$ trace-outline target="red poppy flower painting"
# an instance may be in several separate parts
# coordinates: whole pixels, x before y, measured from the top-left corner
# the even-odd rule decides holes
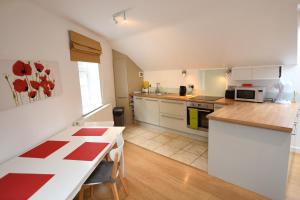
[[[48,81],[48,85],[51,91],[52,90],[53,90],[55,86],[55,83],[51,81]]]
[[[30,83],[31,87],[35,89],[36,90],[38,90],[40,86],[40,83],[36,81],[30,81]]]
[[[42,64],[35,62],[34,64],[37,71],[41,73],[44,69],[44,66]]]
[[[21,93],[19,92],[24,92],[28,91],[28,85],[26,81],[27,80],[16,79],[13,83],[15,91]]]
[[[32,92],[28,92],[28,96],[31,98],[35,98],[37,93],[36,91],[30,91]]]
[[[51,92],[48,88],[47,89],[43,89],[45,90],[43,91],[45,95],[48,95],[46,96],[50,97],[52,93]]]
[[[32,69],[30,65],[31,64],[26,64],[23,62],[19,60],[18,61],[14,63],[13,68],[13,73],[17,76],[30,76],[32,73]]]
[[[20,106],[24,104],[30,103],[34,103],[36,101],[47,99],[47,98],[59,95],[61,91],[61,88],[59,78],[59,68],[57,62],[53,62],[14,60],[0,60],[0,74],[4,76],[0,77],[0,111],[5,110],[12,107]]]
[[[39,77],[41,81],[46,81],[47,80],[47,76],[45,75],[43,76],[41,76]]]
[[[50,69],[46,69],[45,72],[47,75],[50,75]]]

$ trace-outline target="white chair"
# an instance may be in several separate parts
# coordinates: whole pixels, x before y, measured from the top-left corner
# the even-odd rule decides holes
[[[123,177],[124,177],[123,173],[124,167],[122,170],[123,160],[123,149],[124,141],[122,135],[119,135],[116,140],[117,148],[112,149],[109,153],[110,161],[103,160],[96,168],[94,171],[86,181],[82,187],[80,192],[79,195],[79,200],[83,200],[83,193],[86,188],[91,188],[91,196],[93,196],[93,185],[104,184],[110,184],[114,197],[115,200],[119,200],[119,197],[116,185],[116,182],[117,178],[120,178],[121,183],[123,186],[126,194],[128,194],[128,191],[127,186]]]
[[[123,150],[124,140],[122,134],[121,134],[117,136],[116,141],[116,146],[118,147],[122,147],[122,151],[120,155],[119,153],[120,159],[120,166],[122,173],[123,177],[125,176],[124,165],[124,155]],[[114,160],[114,153],[115,149],[114,149],[110,151],[108,156],[110,160]]]

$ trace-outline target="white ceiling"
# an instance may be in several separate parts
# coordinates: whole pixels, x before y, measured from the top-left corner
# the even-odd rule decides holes
[[[296,39],[297,23],[296,0],[166,0],[80,0],[32,0],[42,7],[82,25],[104,36],[109,39],[114,49],[118,50],[132,58],[140,67],[146,70],[157,69],[185,68],[216,67],[227,65],[252,65],[275,64],[296,64]],[[128,23],[115,24],[112,19],[113,13],[129,8],[127,13]]]

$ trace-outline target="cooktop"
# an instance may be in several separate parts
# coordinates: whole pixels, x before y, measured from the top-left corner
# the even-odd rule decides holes
[[[198,100],[211,101],[215,101],[224,97],[220,97],[208,96],[196,96],[190,99],[191,100]]]

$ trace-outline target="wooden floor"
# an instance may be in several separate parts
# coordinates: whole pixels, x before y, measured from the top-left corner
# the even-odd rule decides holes
[[[251,200],[258,199],[267,199],[257,194],[249,191],[248,191],[210,176],[205,172],[152,152],[144,149],[133,144],[125,143],[125,155],[126,177],[129,191],[129,195],[126,197],[122,188],[119,188],[120,199],[145,200],[195,200],[216,200],[220,199],[237,200],[247,199]],[[300,199],[300,156],[296,155],[292,161],[292,166],[290,171],[289,180],[287,191],[287,199],[289,200]],[[95,199],[113,199],[111,190],[105,186],[97,187],[94,188],[95,194]],[[86,196],[88,197],[89,193],[87,192]]]

